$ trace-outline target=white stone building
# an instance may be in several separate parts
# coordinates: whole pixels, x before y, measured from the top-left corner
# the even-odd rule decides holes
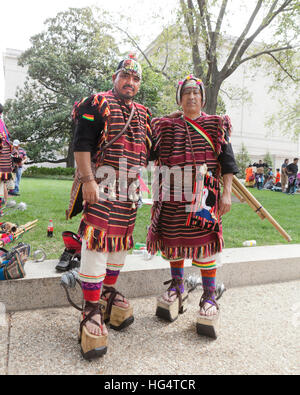
[[[4,83],[4,101],[14,98],[16,93],[17,87],[22,88],[24,84],[27,74],[27,67],[22,67],[18,65],[18,59],[22,52],[22,51],[14,49],[7,49],[3,55],[3,61]]]

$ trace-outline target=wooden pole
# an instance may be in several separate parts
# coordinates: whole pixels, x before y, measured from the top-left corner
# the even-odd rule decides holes
[[[31,229],[37,225],[38,219],[37,219],[33,221],[20,226],[17,230],[16,232],[12,233],[13,239],[11,242],[16,239],[21,235],[27,231],[31,230]],[[4,247],[3,246],[8,243],[4,243],[0,238],[0,247]]]
[[[293,239],[289,235],[278,223],[262,205],[257,200],[239,180],[234,175],[233,177],[232,190],[233,192],[241,202],[245,202],[259,215],[262,220],[267,219],[284,238],[289,242]]]

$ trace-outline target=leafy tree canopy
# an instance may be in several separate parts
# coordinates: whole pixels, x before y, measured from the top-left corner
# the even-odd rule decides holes
[[[218,102],[222,93],[227,93],[224,88],[224,82],[242,65],[247,64],[247,70],[255,70],[263,65],[266,75],[271,75],[274,79],[273,89],[280,90],[283,94],[287,87],[299,85],[299,23],[300,6],[298,0],[255,0],[250,2],[246,0],[178,0],[175,4],[178,8],[177,24],[164,29],[162,33],[151,45],[149,51],[143,51],[136,40],[124,29],[120,29],[131,41],[142,54],[148,64],[154,71],[163,75],[174,84],[186,74],[192,71],[203,80],[206,87],[207,99],[206,112],[212,114],[218,112]],[[230,26],[233,14],[237,9],[244,22],[241,26],[240,32],[234,36],[230,35]],[[291,107],[293,119],[298,117],[292,102]],[[248,92],[237,92],[235,96],[242,94],[244,96]]]
[[[109,27],[98,17],[96,18],[90,8],[71,8],[67,11],[59,13],[55,18],[46,20],[45,25],[45,31],[31,38],[31,48],[24,52],[20,59],[20,65],[28,67],[28,77],[23,89],[18,91],[16,99],[7,101],[5,105],[7,124],[14,137],[26,143],[26,149],[30,158],[37,162],[52,160],[56,161],[59,152],[65,161],[66,147],[68,154],[67,166],[73,166],[72,143],[72,132],[70,114],[74,102],[93,93],[98,90],[105,90],[111,87],[111,77],[118,61],[120,51],[109,33]]]

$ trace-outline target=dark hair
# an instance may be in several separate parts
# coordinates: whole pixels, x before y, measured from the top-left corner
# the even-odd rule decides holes
[[[279,167],[278,169],[277,167],[276,171],[280,171]]]
[[[4,113],[3,112],[3,107],[1,103],[0,104],[0,114]]]
[[[294,158],[293,162],[294,161],[299,160],[299,158]]]

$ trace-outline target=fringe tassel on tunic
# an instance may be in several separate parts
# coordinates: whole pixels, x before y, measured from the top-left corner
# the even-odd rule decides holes
[[[184,259],[195,259],[206,258],[215,254],[222,252],[224,246],[224,242],[223,237],[219,237],[219,240],[215,242],[195,247],[187,247],[183,246],[175,247],[169,247],[165,246],[163,241],[159,240],[155,242],[147,242],[147,248],[148,252],[154,255],[159,251],[163,252],[162,253],[162,257],[168,260],[177,259],[181,258]]]
[[[112,236],[114,237],[107,236],[107,232],[99,230],[82,222],[80,226],[80,233],[82,237],[87,243],[87,249],[90,250],[102,252],[115,252],[124,251],[130,250],[133,246],[133,235],[124,237],[120,236]]]

